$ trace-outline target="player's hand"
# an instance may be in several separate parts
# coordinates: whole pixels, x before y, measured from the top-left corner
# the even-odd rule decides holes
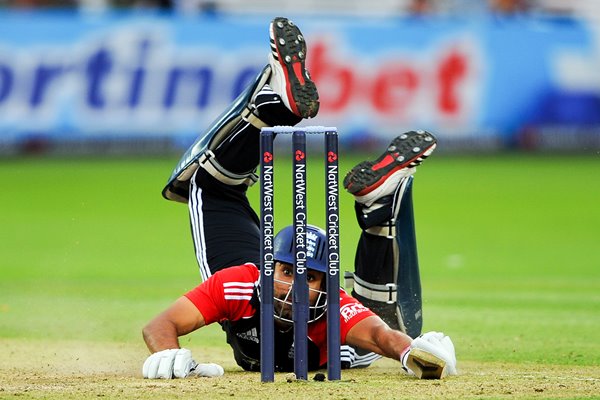
[[[223,368],[217,364],[198,364],[193,360],[190,349],[169,349],[154,353],[147,358],[143,366],[143,377],[150,379],[161,379],[184,378],[190,376],[195,376],[214,377],[223,375]]]
[[[447,375],[457,375],[455,350],[451,338],[440,332],[428,332],[413,340],[409,348],[404,351],[401,357],[402,365],[409,371],[415,374],[418,378],[427,379],[441,379]]]

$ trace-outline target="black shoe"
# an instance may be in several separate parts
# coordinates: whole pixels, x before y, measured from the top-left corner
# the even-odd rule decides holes
[[[318,113],[319,105],[317,88],[305,67],[306,54],[307,50],[305,39],[298,27],[291,21],[285,18],[279,17],[273,20],[270,25],[270,32],[271,52],[269,57],[272,73],[269,84],[274,91],[279,94],[287,107],[295,114],[303,118],[312,118]]]
[[[380,198],[393,193],[404,177],[414,174],[414,169],[435,150],[437,140],[431,133],[421,130],[407,132],[395,138],[381,156],[376,161],[364,161],[355,166],[346,176],[343,183],[346,190],[355,196],[357,202],[368,204]]]

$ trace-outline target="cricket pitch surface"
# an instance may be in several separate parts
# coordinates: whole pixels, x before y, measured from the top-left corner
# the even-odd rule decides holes
[[[600,398],[600,366],[577,366],[491,362],[459,361],[459,376],[449,377],[441,381],[419,380],[403,374],[397,362],[382,359],[369,368],[342,372],[342,380],[334,382],[319,382],[312,379],[315,373],[310,373],[308,382],[294,381],[286,373],[276,374],[276,383],[260,383],[260,374],[243,372],[234,362],[229,349],[191,348],[198,362],[218,362],[225,368],[225,376],[218,378],[193,378],[181,380],[146,380],[141,377],[141,366],[148,353],[140,338],[140,345],[95,342],[51,341],[15,339],[0,339],[2,354],[0,361],[0,398],[41,399],[141,399],[150,398],[173,399],[207,398],[279,399],[402,399],[482,399],[486,398],[503,399],[543,399]]]

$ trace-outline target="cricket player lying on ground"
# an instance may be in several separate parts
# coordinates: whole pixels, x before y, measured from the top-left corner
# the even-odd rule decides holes
[[[238,365],[249,371],[260,371],[260,314],[259,293],[260,240],[259,221],[246,196],[246,189],[257,180],[256,171],[259,159],[259,131],[264,126],[291,125],[316,115],[319,106],[317,89],[305,68],[306,45],[300,30],[286,18],[276,18],[270,25],[271,51],[268,64],[257,78],[190,148],[175,169],[162,194],[166,199],[188,203],[193,238],[203,283],[185,294],[147,324],[143,331],[144,340],[152,353],[143,364],[143,377],[148,378],[183,378],[189,376],[220,376],[224,371],[218,364],[197,364],[189,350],[180,348],[178,337],[215,322],[221,324]],[[362,162],[352,169],[344,179],[344,187],[355,197],[357,218],[362,231],[356,255],[352,297],[340,289],[341,354],[342,368],[365,367],[383,356],[399,360],[404,370],[421,378],[440,378],[457,373],[454,347],[450,338],[439,332],[421,334],[421,293],[413,221],[411,185],[415,169],[435,148],[436,140],[429,132],[411,131],[397,137],[377,160]],[[275,268],[274,272],[275,371],[293,371],[293,330],[291,303],[294,268],[293,233],[290,225],[278,233],[274,240]],[[307,229],[307,275],[310,291],[309,344],[308,369],[313,370],[325,368],[327,359],[326,328],[325,256],[326,236],[322,229],[310,225]]]

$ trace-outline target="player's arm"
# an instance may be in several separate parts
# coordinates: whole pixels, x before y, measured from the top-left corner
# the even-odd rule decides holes
[[[370,316],[359,322],[350,329],[347,334],[346,339],[347,344],[377,353],[386,357],[400,361],[400,355],[412,343],[412,338],[401,332],[390,328],[382,319],[377,316]]]
[[[430,379],[440,379],[447,375],[456,375],[456,359],[454,347],[450,338],[439,332],[428,332],[413,340],[411,337],[399,331],[391,329],[379,316],[370,316],[360,321],[349,330],[346,337],[346,343],[358,347],[377,353],[386,357],[400,361],[405,369],[413,373],[419,378]]]
[[[183,296],[164,311],[151,320],[143,329],[143,337],[147,346],[152,353],[144,362],[142,372],[144,378],[159,379],[184,378],[190,376],[206,376],[211,377],[223,375],[224,371],[220,365],[212,363],[204,364],[198,364],[192,357],[191,351],[180,347],[178,337],[185,335],[206,325],[204,317],[195,305],[187,297]]]
[[[205,321],[203,316],[196,306],[186,297],[182,296],[168,308],[153,319],[145,326],[142,332],[145,343],[151,352],[157,352],[162,350],[180,348],[178,338],[204,326]]]

